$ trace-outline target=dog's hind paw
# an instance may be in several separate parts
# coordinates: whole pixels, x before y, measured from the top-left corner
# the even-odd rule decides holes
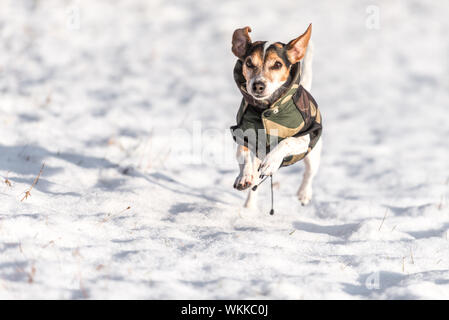
[[[304,207],[306,205],[311,201],[312,197],[312,188],[306,188],[302,189],[299,189],[297,195],[297,196],[299,200]]]

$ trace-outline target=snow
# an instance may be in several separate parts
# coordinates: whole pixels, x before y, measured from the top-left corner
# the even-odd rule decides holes
[[[447,2],[414,1],[267,1],[154,1],[122,0],[110,1],[2,0],[0,8],[0,298],[7,299],[230,299],[396,299],[449,298],[449,156],[448,141],[449,56]],[[324,121],[322,166],[314,183],[314,200],[304,208],[295,197],[302,173],[302,163],[283,169],[274,177],[279,186],[275,191],[275,216],[269,216],[269,184],[262,185],[258,211],[243,210],[245,194],[231,188],[238,171],[230,131],[241,98],[232,78],[233,58],[229,45],[234,28],[250,25],[254,40],[268,39],[287,42],[302,33],[312,21],[315,48],[313,94],[320,106]],[[45,162],[43,173],[27,199],[21,200]],[[379,25],[370,25],[373,4],[380,14]]]

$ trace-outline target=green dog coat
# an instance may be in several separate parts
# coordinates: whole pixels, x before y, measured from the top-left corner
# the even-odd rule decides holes
[[[248,93],[246,87],[246,81],[242,73],[242,61],[238,60],[234,69],[234,78],[243,97],[236,119],[237,124],[230,128],[235,142],[248,148],[257,155],[258,159],[263,159],[279,142],[286,138],[310,135],[309,149],[304,153],[285,157],[281,166],[287,166],[303,159],[313,148],[321,136],[322,128],[322,119],[316,102],[309,92],[300,85],[300,63],[292,64],[289,80],[279,89],[274,94],[276,99],[273,103],[263,100],[257,100]]]

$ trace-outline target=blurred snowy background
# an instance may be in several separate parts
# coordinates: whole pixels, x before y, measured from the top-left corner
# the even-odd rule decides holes
[[[169,1],[119,0],[111,1],[1,0],[0,13],[0,298],[95,298],[195,298],[349,299],[449,298],[449,125],[448,103],[449,93],[449,3],[445,1],[213,1]],[[241,98],[231,76],[235,59],[229,48],[234,28],[251,25],[253,40],[288,41],[302,33],[312,21],[315,47],[313,94],[321,108],[324,121],[324,150],[321,169],[316,179],[313,203],[303,208],[294,196],[302,173],[302,164],[282,169],[276,177],[279,187],[275,192],[276,216],[269,216],[268,185],[261,187],[260,211],[252,212],[240,209],[246,195],[231,188],[238,171],[228,127],[232,124]],[[21,201],[45,162],[44,170],[28,198]]]

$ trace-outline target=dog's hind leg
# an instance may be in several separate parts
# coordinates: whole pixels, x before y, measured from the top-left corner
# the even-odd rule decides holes
[[[257,207],[257,195],[258,191],[257,189],[255,190],[250,189],[248,192],[248,195],[244,205],[245,208],[254,209]]]
[[[317,172],[320,164],[320,160],[322,147],[322,139],[319,139],[315,146],[312,150],[304,159],[305,169],[304,173],[303,180],[297,194],[298,198],[303,206],[308,204],[312,198],[312,185],[313,179]]]

